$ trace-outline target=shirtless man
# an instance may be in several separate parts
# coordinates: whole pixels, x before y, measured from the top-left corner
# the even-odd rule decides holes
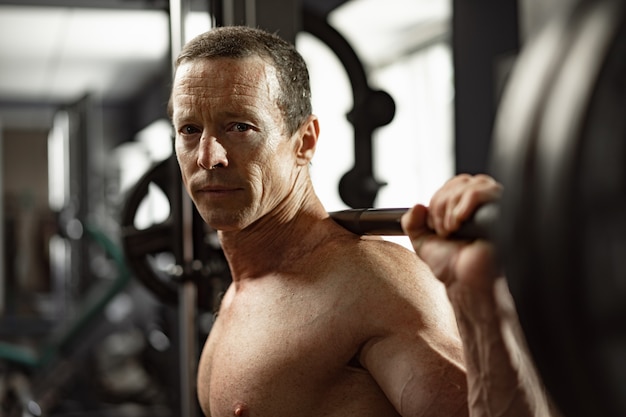
[[[200,405],[209,417],[245,416],[284,417],[375,417],[406,416],[450,417],[467,415],[467,392],[462,348],[452,310],[442,285],[413,252],[385,240],[354,235],[332,221],[313,190],[309,170],[319,135],[319,124],[311,109],[308,75],[303,59],[288,42],[259,30],[242,27],[215,28],[186,44],[178,59],[169,108],[176,134],[175,148],[185,187],[205,221],[217,231],[234,280],[227,291],[201,356],[197,380]]]
[[[428,263],[438,278],[446,285],[447,293],[456,313],[466,356],[470,416],[545,417],[556,417],[560,415],[548,396],[532,360],[523,335],[512,297],[508,289],[503,273],[497,266],[494,249],[491,243],[484,240],[466,241],[448,238],[481,205],[499,198],[503,188],[493,178],[483,175],[458,175],[450,180],[434,194],[428,207],[417,205],[402,217],[402,226],[409,236],[418,255]]]

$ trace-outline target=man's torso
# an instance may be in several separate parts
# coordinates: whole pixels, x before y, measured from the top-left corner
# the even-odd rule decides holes
[[[209,417],[221,417],[237,415],[278,417],[283,416],[308,416],[377,417],[398,415],[369,373],[358,364],[358,354],[361,347],[370,336],[367,324],[367,314],[377,314],[373,306],[367,306],[359,300],[368,299],[358,293],[365,291],[353,271],[341,271],[342,267],[334,268],[331,263],[306,269],[307,276],[269,276],[247,280],[232,285],[225,296],[216,321],[204,349],[199,367],[198,388],[201,405]]]

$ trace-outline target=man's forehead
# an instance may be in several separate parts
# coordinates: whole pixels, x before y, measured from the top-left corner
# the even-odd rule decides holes
[[[227,58],[196,59],[184,62],[177,69],[172,92],[173,98],[182,95],[192,95],[198,97],[206,97],[223,96],[227,98],[231,95],[253,96],[264,97],[274,102],[280,93],[280,86],[275,68],[259,57],[250,57],[241,59]]]
[[[176,71],[175,81],[184,78],[209,77],[228,78],[251,77],[264,78],[270,81],[277,81],[277,72],[272,64],[258,56],[253,56],[244,58],[198,58],[186,61],[180,64]]]

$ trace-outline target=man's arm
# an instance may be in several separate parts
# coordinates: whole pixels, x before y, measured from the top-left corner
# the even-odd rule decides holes
[[[552,416],[543,386],[529,355],[504,277],[494,279],[493,291],[482,293],[470,288],[456,288],[449,296],[455,310],[464,347],[467,370],[468,386],[468,402],[471,416],[536,417]]]
[[[512,298],[502,274],[497,267],[493,247],[489,242],[478,240],[471,242],[446,239],[448,235],[456,230],[464,220],[468,219],[478,206],[498,198],[501,191],[499,184],[485,176],[472,177],[464,175],[453,178],[433,196],[429,208],[419,205],[410,210],[402,219],[403,228],[408,234],[417,253],[431,268],[437,277],[445,284],[448,297],[453,306],[464,347],[468,386],[468,400],[471,417],[485,416],[532,417],[557,416],[556,411],[552,410],[525,343]]]
[[[369,272],[373,278],[375,292],[367,303],[372,306],[372,315],[368,322],[372,323],[373,335],[363,346],[360,356],[361,363],[369,372],[401,416],[456,417],[468,417],[467,398],[467,386],[463,356],[463,349],[452,310],[444,289],[425,264],[409,251],[387,242],[388,246],[394,245],[395,249],[378,253],[375,265]]]

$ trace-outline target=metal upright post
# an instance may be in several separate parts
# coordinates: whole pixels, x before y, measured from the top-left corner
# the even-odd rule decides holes
[[[193,258],[193,206],[191,200],[185,192],[180,192],[180,206],[182,245],[181,250],[183,273],[183,280],[179,289],[179,343],[180,395],[181,417],[195,417],[197,411],[196,402],[196,385],[195,380],[197,356],[197,340],[196,322],[197,290],[195,282],[191,279]],[[170,0],[170,26],[172,63],[177,58],[185,42],[185,19],[190,10],[190,0]]]
[[[5,251],[4,217],[4,191],[0,195],[0,318],[3,316],[5,308],[5,289],[6,275],[4,255]],[[0,123],[0,167],[2,166],[3,154],[3,133],[2,126]],[[3,170],[0,168],[0,187],[3,191]]]

